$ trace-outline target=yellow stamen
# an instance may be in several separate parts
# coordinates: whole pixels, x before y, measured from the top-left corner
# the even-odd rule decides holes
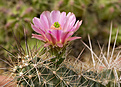
[[[52,24],[51,29],[56,30],[61,30],[62,29],[60,24],[58,22],[54,22],[56,23]]]

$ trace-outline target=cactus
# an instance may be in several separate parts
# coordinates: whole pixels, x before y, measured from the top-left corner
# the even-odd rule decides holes
[[[67,49],[62,50],[64,51],[58,52],[57,53],[57,48],[43,48],[43,46],[42,46],[37,49],[36,46],[32,49],[27,48],[29,47],[27,44],[25,50],[22,51],[22,47],[20,45],[18,48],[18,52],[17,56],[13,55],[9,52],[11,56],[11,58],[8,64],[12,67],[7,70],[11,72],[10,76],[15,78],[11,81],[14,81],[17,85],[19,87],[39,87],[37,86],[44,87],[88,87],[120,87],[121,84],[120,79],[121,73],[120,69],[120,65],[118,65],[121,63],[120,58],[120,51],[116,56],[113,54],[111,54],[112,56],[112,62],[111,59],[109,49],[107,53],[108,58],[101,52],[100,56],[98,57],[92,50],[92,49],[83,42],[82,43],[91,51],[92,59],[92,65],[89,65],[88,67],[88,63],[80,61],[79,58],[83,51],[80,54],[77,58],[70,56],[66,55]],[[59,63],[58,62],[58,56],[61,59],[65,59]],[[110,36],[109,43],[110,43],[111,37],[111,33]],[[90,36],[89,38],[90,45],[91,47]],[[61,53],[61,57],[56,55],[60,55]],[[114,47],[112,52],[113,53],[114,51]],[[109,48],[108,49],[110,48],[110,44],[109,44]],[[115,44],[114,42],[114,46],[115,48]],[[13,57],[15,58],[13,61]],[[6,83],[4,86],[7,85]],[[117,39],[117,34],[116,37]],[[52,60],[57,60],[55,61]],[[108,62],[111,61],[110,63]]]
[[[18,87],[39,87],[37,86],[46,87],[69,87],[88,86],[88,87],[92,85],[92,87],[99,86],[97,87],[102,87],[104,86],[97,82],[90,79],[85,75],[92,75],[90,74],[94,72],[87,72],[82,74],[84,75],[80,75],[75,71],[73,70],[68,68],[62,63],[58,65],[55,62],[51,61],[52,59],[56,58],[56,57],[49,54],[47,51],[47,54],[45,49],[44,51],[44,49],[40,51],[39,49],[34,50],[33,48],[33,53],[30,54],[32,55],[26,55],[28,56],[23,55],[23,53],[20,54],[22,54],[21,57],[19,53],[19,57],[18,55],[17,60],[19,62],[12,62],[13,64],[9,71],[11,72],[12,77],[14,77],[14,81],[16,82]],[[4,87],[6,85],[5,83]]]
[[[118,30],[117,28],[117,32],[116,34],[114,43],[113,48],[111,53],[110,51],[111,47],[110,49],[111,38],[112,30],[112,25],[111,23],[110,35],[109,39],[108,48],[106,53],[103,52],[103,47],[102,49],[100,45],[99,45],[101,52],[99,56],[98,56],[93,52],[91,44],[90,38],[89,36],[89,41],[90,47],[88,46],[83,42],[86,47],[91,51],[92,59],[92,69],[93,71],[97,71],[98,75],[97,73],[97,78],[94,79],[97,80],[101,82],[104,86],[108,87],[112,87],[116,86],[114,87],[120,87],[121,85],[121,81],[120,83],[121,77],[120,79],[121,75],[121,62],[120,51],[115,51],[116,41],[118,37]]]
[[[103,52],[103,48],[100,47],[101,51],[100,55],[98,56],[93,52],[92,47],[90,42],[90,47],[88,46],[84,43],[84,44],[91,52],[91,57],[92,59],[89,65],[87,62],[83,62],[79,60],[79,57],[77,58],[70,56],[69,60],[68,52],[66,53],[67,48],[65,46],[62,51],[60,49],[55,47],[55,48],[51,47],[46,49],[42,47],[38,49],[37,49],[41,44],[32,48],[32,46],[31,45],[24,47],[25,48],[27,49],[23,50],[23,45],[23,43],[21,47],[18,42],[18,46],[13,47],[15,48],[18,47],[15,53],[11,54],[9,51],[10,55],[4,62],[11,66],[6,70],[10,76],[14,78],[12,81],[14,82],[20,87],[24,86],[25,87],[36,87],[40,86],[45,87],[95,87],[120,87],[121,83],[120,54],[120,50],[116,53],[114,53],[115,45],[117,44],[114,44],[114,49],[113,47],[112,52],[109,52],[110,47],[110,43],[109,45],[107,55],[104,54],[107,52]],[[31,0],[31,4],[35,9],[36,10],[33,10],[38,12],[34,14],[32,11],[32,16],[35,15],[41,11],[46,10],[56,9],[56,10],[60,9],[62,11],[64,10],[68,12],[71,11],[75,13],[79,20],[81,18],[85,20],[83,27],[83,29],[78,31],[78,34],[82,33],[86,37],[87,32],[93,36],[95,36],[99,34],[101,32],[97,32],[99,31],[103,32],[107,31],[107,27],[109,21],[111,20],[115,21],[116,25],[118,21],[120,25],[120,20],[118,20],[120,15],[120,5],[119,0],[106,1],[102,0],[97,1],[95,0],[90,1],[84,0],[86,1],[72,0],[47,0],[41,1],[35,0]],[[15,18],[9,14],[5,14],[6,15],[6,19],[4,19],[3,16],[4,16],[2,12],[2,16],[3,20],[0,23],[1,27],[0,28],[2,29],[4,24],[7,22],[6,29],[11,26],[12,27],[18,29],[20,28],[20,32],[21,31],[21,23],[26,23],[26,18],[27,16],[29,20],[30,19],[27,13],[23,15],[23,13],[27,9],[26,6],[29,8],[30,3],[25,6],[25,3],[21,10],[19,14],[19,12],[15,10],[17,5],[11,9],[12,13],[13,13]],[[11,35],[11,30],[7,32],[7,38],[5,42],[9,41],[8,42],[10,43],[14,41],[10,39],[9,39]],[[2,33],[6,31],[5,29],[1,31],[0,32],[3,35],[0,38],[2,44],[4,41],[3,37],[6,36]],[[116,30],[113,29],[112,36],[113,41],[111,42],[115,42],[114,33],[115,35]],[[18,17],[15,17],[15,16],[18,12],[20,19],[22,15],[22,22],[18,21]],[[119,38],[117,38],[117,39],[120,45],[120,33],[121,31],[119,29]],[[32,40],[28,42],[33,45],[36,41]],[[8,7],[12,6],[14,5],[10,2]],[[14,23],[9,24],[9,23],[14,20]],[[103,9],[104,13],[101,12],[103,7]],[[10,58],[9,62],[7,62],[9,57]],[[109,16],[110,12],[111,13],[113,14]],[[20,25],[17,26],[18,23],[20,23]],[[109,39],[109,43],[110,41],[112,39]],[[21,0],[22,4],[24,3]],[[105,33],[107,36],[107,32]],[[11,50],[8,46],[7,47]],[[16,35],[18,35],[17,32]]]

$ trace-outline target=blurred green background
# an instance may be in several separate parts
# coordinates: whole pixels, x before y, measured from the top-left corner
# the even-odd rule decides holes
[[[0,0],[0,45],[1,45],[10,51],[15,52],[12,47],[11,44],[14,46],[15,46],[15,40],[13,37],[13,30],[16,36],[21,42],[22,46],[26,45],[25,44],[24,33],[24,28],[26,29],[27,35],[27,40],[29,45],[32,46],[37,43],[35,39],[31,39],[31,36],[32,32],[35,33],[32,29],[30,25],[30,24],[32,21],[33,17],[39,17],[42,12],[48,10],[48,11],[57,10],[68,12],[73,12],[76,16],[78,20],[83,20],[83,23],[79,30],[76,33],[77,36],[81,36],[83,41],[88,41],[87,37],[88,33],[93,41],[93,42],[97,42],[97,39],[100,43],[104,44],[108,42],[108,39],[111,22],[112,22],[113,26],[112,43],[114,40],[117,29],[119,29],[119,34],[117,42],[117,46],[121,44],[121,0]],[[5,56],[6,56],[6,53],[0,47],[0,55]],[[77,43],[80,41],[75,41],[75,45],[77,45],[78,46],[73,46],[74,48],[78,48],[79,44]]]

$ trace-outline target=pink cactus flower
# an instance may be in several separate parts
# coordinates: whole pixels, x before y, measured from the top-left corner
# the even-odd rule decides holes
[[[31,24],[32,27],[34,31],[40,34],[41,35],[33,34],[32,33],[32,38],[35,38],[40,40],[46,43],[45,44],[44,46],[46,47],[50,45],[58,47],[62,47],[70,41],[77,39],[79,39],[82,37],[71,37],[74,33],[75,32],[77,31],[82,23],[82,19],[80,22],[79,19],[76,23],[76,18],[74,14],[70,12],[69,12],[66,17],[66,12],[59,13],[61,12],[59,11],[54,11],[50,12],[48,11],[44,11],[40,16],[40,18],[34,17],[33,20],[33,24]]]

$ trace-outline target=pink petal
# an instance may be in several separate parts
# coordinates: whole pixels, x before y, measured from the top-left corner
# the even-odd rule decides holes
[[[78,20],[75,25],[71,30],[71,31],[76,32],[79,28],[82,23],[82,19],[79,23],[79,20]]]
[[[48,43],[47,43],[43,45],[45,46],[43,47],[47,47],[52,44]]]
[[[69,34],[68,36],[69,32],[62,32],[61,39],[61,41],[64,45],[65,40],[69,37]]]
[[[34,17],[33,20],[34,25],[39,28],[44,29],[43,25],[41,23],[39,18]]]
[[[70,30],[73,26],[76,20],[76,18],[74,14],[70,12],[67,14],[67,19],[65,24],[64,27],[64,31]]]
[[[50,42],[54,44],[56,43],[56,40],[51,34],[47,33],[46,32],[46,37],[49,41]]]
[[[74,32],[62,32],[61,36],[61,40],[63,44],[64,44],[67,39],[68,38],[72,36]]]
[[[61,37],[61,32],[63,31],[59,30],[53,30],[51,31],[50,31],[52,36],[55,37],[55,38],[57,42],[60,41]]]
[[[63,27],[66,22],[66,12],[62,12],[60,15],[60,17],[59,22],[63,30]]]
[[[50,34],[46,33],[45,34],[45,35],[48,41],[51,42],[51,38]]]
[[[67,41],[71,41],[76,39],[80,39],[82,37],[71,37],[67,39]]]
[[[63,47],[63,44],[61,43],[57,43],[57,46],[62,47]]]
[[[35,38],[43,41],[46,42],[46,40],[43,36],[35,34],[32,34],[32,38]]]
[[[40,16],[40,20],[42,25],[43,25],[44,29],[49,29],[49,24],[47,18],[43,12]]]
[[[36,32],[40,34],[44,35],[45,31],[41,30],[43,29],[38,28],[32,24],[31,25],[32,29]]]
[[[48,11],[44,11],[43,13],[46,17],[48,21],[49,27],[50,28],[52,24],[51,21],[50,12]]]
[[[56,41],[55,36],[54,38],[51,34],[50,37],[51,35],[51,40],[53,44],[56,44]]]
[[[55,22],[59,22],[60,15],[60,11],[53,11],[50,13],[52,24],[54,24]]]

